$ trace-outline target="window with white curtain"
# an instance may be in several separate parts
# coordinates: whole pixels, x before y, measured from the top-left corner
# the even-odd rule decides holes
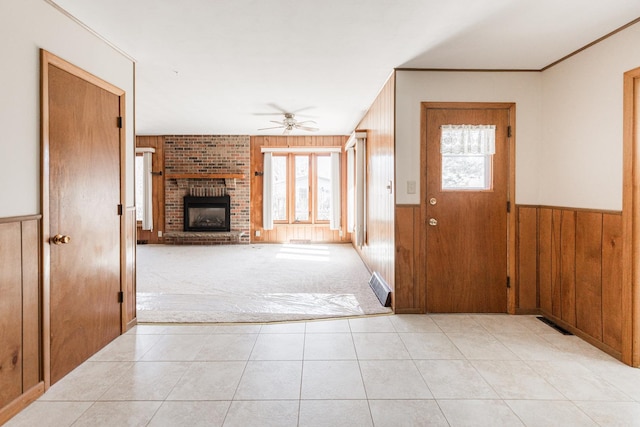
[[[351,146],[347,151],[347,232],[355,232],[355,149]]]
[[[137,148],[135,162],[135,187],[136,209],[136,220],[141,223],[142,230],[153,230],[153,200],[152,177],[152,156],[155,151],[153,148]]]
[[[293,155],[294,167],[294,196],[292,199],[294,210],[294,222],[313,222],[312,216],[312,209],[311,205],[312,199],[310,196],[311,190],[311,169],[310,164],[311,160],[311,156],[307,155]],[[316,215],[315,219],[320,221]]]
[[[142,154],[137,154],[135,158],[135,189],[136,211],[136,219],[138,222],[142,222],[144,215],[144,206],[143,202],[144,198],[144,163]]]
[[[360,247],[364,246],[366,242],[367,218],[366,206],[367,204],[367,183],[366,178],[367,174],[366,161],[366,138],[357,138],[355,145],[355,244]]]
[[[272,216],[274,221],[285,221],[287,217],[287,156],[272,156]]]
[[[273,219],[273,185],[274,181],[273,166],[273,158],[272,153],[265,153],[263,161],[263,229],[272,231],[274,222]]]
[[[495,151],[495,125],[442,125],[441,130],[441,144],[440,151],[442,160],[441,169],[441,186],[443,190],[490,190],[492,186],[492,162]]]
[[[356,131],[351,136],[345,146],[347,157],[346,161],[347,177],[347,231],[353,233],[353,240],[356,246],[362,247],[366,244],[367,216],[366,207],[367,201],[367,184],[366,180],[367,170],[367,164],[366,145],[367,133],[364,131]]]
[[[328,156],[318,156],[316,160],[317,169],[316,178],[316,210],[317,214],[316,218],[320,221],[329,221],[331,217],[332,191],[332,177],[331,170],[332,172],[331,158]]]
[[[340,157],[340,153],[334,152],[331,153],[330,172],[330,184],[331,188],[329,196],[330,198],[330,230],[340,230],[341,226],[341,176]]]

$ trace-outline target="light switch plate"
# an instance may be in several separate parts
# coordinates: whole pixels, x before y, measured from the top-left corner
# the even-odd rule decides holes
[[[416,181],[410,180],[412,181],[407,181],[407,194],[415,194],[416,192]]]

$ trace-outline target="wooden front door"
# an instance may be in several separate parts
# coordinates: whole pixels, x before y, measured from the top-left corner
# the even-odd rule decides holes
[[[121,217],[117,208],[121,202],[121,130],[117,121],[121,114],[121,96],[76,74],[73,67],[45,53],[43,57],[44,81],[43,102],[47,103],[43,109],[48,115],[43,113],[43,181],[43,205],[45,232],[45,263],[49,256],[50,322],[50,383],[54,383],[119,335],[121,331],[121,305],[119,301],[121,286]]]
[[[426,174],[426,187],[423,193],[426,235],[426,303],[428,312],[488,312],[501,313],[507,311],[507,207],[509,184],[509,144],[508,131],[510,111],[508,107],[497,108],[489,106],[469,105],[426,104],[425,113],[426,146],[423,150]],[[495,152],[489,154],[464,145],[480,131],[479,125],[495,127]],[[443,131],[446,142],[443,147]],[[449,125],[470,125],[465,127]]]

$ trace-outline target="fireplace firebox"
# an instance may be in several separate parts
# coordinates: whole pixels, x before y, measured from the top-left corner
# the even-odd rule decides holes
[[[215,197],[206,197],[184,196],[184,231],[217,231],[226,232],[230,231],[230,195]]]

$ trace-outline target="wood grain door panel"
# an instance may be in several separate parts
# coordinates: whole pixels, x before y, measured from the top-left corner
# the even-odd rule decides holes
[[[509,122],[509,109],[466,109],[426,108],[426,116],[426,175],[426,220],[427,311],[432,312],[506,312],[507,304],[506,282],[507,276],[507,209],[509,170],[509,151],[507,133]],[[442,190],[440,142],[441,126],[451,124],[496,125],[496,152],[493,157],[491,190]],[[435,219],[438,225],[429,225],[429,219]],[[433,204],[427,202],[433,198],[437,202]]]
[[[120,202],[120,130],[117,125],[117,119],[120,115],[120,97],[49,63],[48,75],[49,149],[49,229],[51,237],[58,234],[71,236],[68,244],[50,245],[50,313],[51,383],[54,383],[119,335],[121,328],[121,309],[118,299],[120,288],[120,217],[117,209]]]

